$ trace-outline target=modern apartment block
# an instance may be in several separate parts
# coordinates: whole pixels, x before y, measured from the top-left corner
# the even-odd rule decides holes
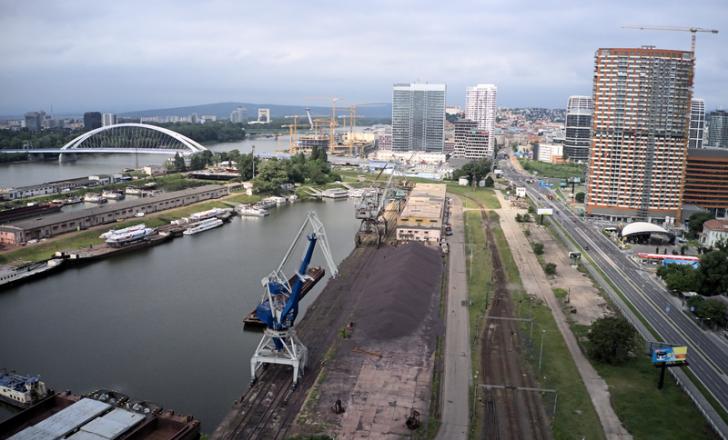
[[[489,137],[488,152],[490,158],[494,153],[494,146],[495,138],[494,134],[496,114],[496,103],[497,87],[492,84],[478,84],[478,85],[466,88],[466,97],[465,114],[467,119],[477,122],[477,128],[488,132]]]
[[[421,151],[442,153],[444,146],[444,137],[446,86],[442,84],[431,84],[414,83],[410,84],[394,84],[393,89],[392,112],[392,151]]]
[[[594,107],[592,98],[588,96],[570,96],[568,100],[566,116],[564,146],[563,151],[564,159],[574,162],[579,163],[587,162],[589,157],[589,150],[592,138],[591,134],[592,128],[592,120]]]
[[[691,210],[695,207],[711,212],[716,218],[723,219],[728,218],[728,149],[706,148],[696,149],[688,149],[683,198],[683,207],[687,210]]]
[[[728,148],[728,111],[722,110],[711,112],[708,124],[709,125],[708,132],[708,147]]]
[[[489,142],[490,136],[488,131],[483,129],[478,128],[478,122],[467,119],[455,121],[454,144],[453,157],[472,159],[492,158],[492,151],[489,146]]]
[[[102,116],[102,126],[109,126],[117,124],[117,115],[112,113],[103,113]]]
[[[705,125],[705,105],[703,99],[693,99],[691,103],[690,123],[689,132],[688,148],[703,148],[704,133]]]
[[[91,130],[96,129],[102,127],[102,114],[99,112],[86,112],[83,117],[84,121],[84,128],[87,130]]]
[[[687,151],[689,119],[692,94],[694,61],[692,52],[644,47],[600,49],[596,52],[593,88],[594,109],[592,143],[590,154],[586,209],[587,214],[619,220],[640,219],[659,222],[679,219],[681,214],[681,200]]]

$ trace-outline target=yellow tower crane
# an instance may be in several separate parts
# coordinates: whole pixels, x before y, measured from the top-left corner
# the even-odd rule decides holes
[[[651,30],[662,31],[691,32],[691,52],[695,55],[696,43],[696,33],[700,32],[717,34],[719,31],[715,29],[708,29],[696,27],[687,27],[665,26],[653,26],[631,25],[626,25],[621,28],[628,29]]]
[[[299,125],[297,121],[299,117],[303,118],[305,116],[297,115],[287,115],[283,117],[286,119],[293,119],[293,124],[282,125],[282,128],[289,128],[289,153],[293,155],[298,153],[299,148],[298,141],[298,128],[306,126],[304,125]]]

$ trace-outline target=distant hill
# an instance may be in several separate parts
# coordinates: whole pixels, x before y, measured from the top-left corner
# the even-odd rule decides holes
[[[305,115],[305,106],[291,105],[262,104],[233,102],[225,102],[181,107],[158,109],[143,110],[120,113],[119,116],[130,117],[173,116],[187,116],[194,113],[201,115],[214,115],[220,118],[228,118],[233,110],[240,106],[246,108],[248,116],[252,118],[256,118],[258,108],[270,108],[272,118],[279,118],[286,115]],[[391,118],[391,103],[374,103],[357,107],[357,114],[362,117],[375,118]],[[330,107],[313,106],[310,107],[312,116],[319,116],[330,115]],[[349,115],[349,108],[345,106],[337,109],[337,115]]]

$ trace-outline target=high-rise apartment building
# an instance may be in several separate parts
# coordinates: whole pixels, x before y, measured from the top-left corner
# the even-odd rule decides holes
[[[247,112],[245,108],[241,106],[239,106],[234,110],[232,111],[230,117],[230,121],[233,123],[243,123],[247,121]]]
[[[38,112],[31,112],[25,113],[24,117],[25,121],[25,126],[29,131],[34,132],[40,131],[43,127],[43,124],[46,114],[42,111]]]
[[[466,119],[455,121],[454,144],[453,157],[472,159],[490,158],[489,140],[490,136],[487,130],[479,129],[476,121]]]
[[[639,218],[649,221],[680,217],[682,191],[687,150],[689,119],[692,94],[694,58],[692,52],[645,47],[639,48],[600,49],[596,52],[593,91],[594,106],[592,142],[589,164],[586,211],[591,215],[603,216],[618,220]]]
[[[703,148],[703,144],[705,123],[705,105],[703,99],[693,99],[691,103],[690,123],[689,130],[688,148]]]
[[[444,146],[444,135],[446,86],[442,84],[429,84],[413,83],[411,84],[394,84],[393,89],[392,112],[392,150],[397,151],[421,151],[442,153]]]
[[[568,100],[565,125],[565,134],[563,148],[564,159],[574,162],[579,163],[587,162],[589,157],[589,150],[591,142],[592,119],[594,107],[592,98],[588,96],[570,96]]]
[[[102,126],[105,126],[104,127],[113,125],[117,124],[117,115],[112,113],[103,113],[102,116]]]
[[[96,129],[102,127],[102,116],[100,112],[85,112],[84,115],[84,128],[87,130],[91,130]]]
[[[728,111],[722,110],[711,112],[708,124],[709,125],[708,132],[708,146],[713,147],[728,148]]]
[[[496,103],[497,87],[492,84],[478,84],[478,85],[466,88],[466,99],[465,112],[466,118],[477,122],[477,127],[482,130],[486,130],[489,135],[489,157],[492,157],[494,153],[494,144],[495,138],[494,134],[496,114]]]

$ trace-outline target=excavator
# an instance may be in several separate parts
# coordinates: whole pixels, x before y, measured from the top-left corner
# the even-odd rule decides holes
[[[257,319],[265,325],[262,338],[251,358],[251,382],[255,383],[259,370],[266,364],[279,364],[293,366],[293,387],[295,388],[305,369],[308,350],[298,337],[294,325],[299,312],[299,303],[305,289],[310,290],[312,279],[308,271],[317,243],[319,245],[332,277],[338,275],[338,267],[333,259],[323,224],[313,210],[306,217],[277,268],[261,280],[264,291],[261,301],[254,311]],[[282,271],[297,246],[301,241],[308,226],[311,232],[304,236],[308,243],[297,271],[290,278]]]

